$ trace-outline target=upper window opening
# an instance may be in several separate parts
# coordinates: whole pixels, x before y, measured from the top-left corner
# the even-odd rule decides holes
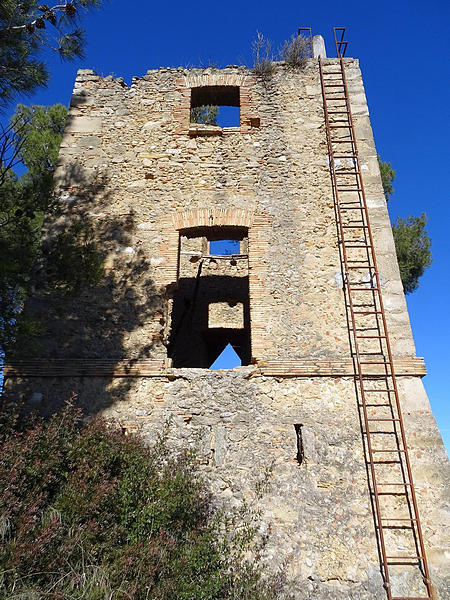
[[[240,253],[240,244],[239,240],[234,240],[229,239],[225,240],[214,240],[210,241],[210,255],[220,255],[224,256],[238,254]]]
[[[223,127],[240,127],[240,88],[237,86],[204,86],[191,88],[191,110],[190,121],[197,124]]]

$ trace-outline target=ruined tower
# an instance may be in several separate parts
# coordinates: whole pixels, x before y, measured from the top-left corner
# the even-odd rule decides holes
[[[274,569],[284,564],[298,599],[393,599],[449,597],[449,463],[420,378],[426,374],[423,359],[416,356],[394,246],[358,60],[343,57],[346,44],[338,31],[338,58],[325,58],[319,37],[314,39],[314,56],[294,70],[279,62],[268,79],[245,67],[151,70],[128,87],[123,81],[81,69],[77,76],[56,178],[63,209],[47,221],[33,296],[25,310],[41,327],[40,335],[20,342],[20,352],[5,365],[6,391],[49,413],[74,391],[88,414],[101,412],[127,432],[137,430],[149,441],[170,417],[169,437],[175,447],[195,443],[214,492],[227,504],[251,497],[265,470],[270,469],[268,492],[257,503],[262,512],[262,531],[270,533],[266,557]],[[190,123],[191,109],[205,105],[234,106],[240,116],[235,127]],[[234,346],[243,366],[218,372],[207,369],[227,344]],[[50,268],[46,256],[76,247],[76,261]],[[232,255],[216,250],[218,240],[233,240]]]

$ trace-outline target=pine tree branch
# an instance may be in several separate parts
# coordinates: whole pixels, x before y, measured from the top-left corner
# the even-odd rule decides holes
[[[70,2],[66,2],[63,4],[57,4],[50,8],[50,7],[45,6],[45,10],[40,9],[43,14],[35,19],[26,23],[22,25],[18,25],[9,27],[5,29],[0,29],[0,33],[5,32],[25,30],[30,28],[39,27],[38,23],[44,20],[49,20],[46,15],[53,15],[57,12],[63,12],[66,14],[71,15],[68,11],[68,6],[70,6],[73,11],[76,11],[76,7]],[[52,25],[56,25],[51,20]],[[45,25],[41,28],[45,28]]]

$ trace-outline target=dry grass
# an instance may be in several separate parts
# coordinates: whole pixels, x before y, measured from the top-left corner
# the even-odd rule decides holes
[[[271,40],[267,39],[262,33],[258,31],[255,38],[252,43],[252,48],[254,60],[254,70],[255,74],[265,81],[268,81],[273,75],[275,71],[275,65],[273,60],[272,45]]]
[[[300,35],[294,35],[289,39],[284,42],[280,50],[280,56],[287,66],[294,68],[301,68],[305,66],[307,58],[310,56],[311,50],[311,45],[308,39]]]

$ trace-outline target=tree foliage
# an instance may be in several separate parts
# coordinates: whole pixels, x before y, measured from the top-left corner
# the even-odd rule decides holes
[[[419,279],[427,268],[431,265],[432,260],[431,251],[431,241],[425,229],[427,221],[425,213],[420,216],[410,216],[405,219],[398,217],[393,226],[393,232],[400,272],[405,293],[410,293],[416,290],[419,285]]]
[[[393,181],[395,178],[395,170],[392,169],[391,163],[385,162],[381,160],[380,156],[378,156],[378,161],[382,182],[384,193],[387,201],[389,200],[391,195],[394,193],[394,189],[392,185]]]
[[[419,279],[432,262],[431,245],[431,241],[425,229],[427,218],[424,212],[420,217],[411,215],[405,219],[400,217],[396,221],[392,227],[397,256],[404,293],[407,294],[415,291],[419,285]],[[384,162],[378,155],[378,160],[384,193],[387,201],[390,199],[390,196],[394,191],[392,184],[395,177],[395,170],[392,169],[391,163]]]
[[[42,4],[37,0],[3,0],[0,4],[0,109],[4,109],[17,94],[30,94],[38,88],[47,84],[49,75],[45,64],[40,57],[40,52],[47,47],[55,50],[63,60],[70,60],[82,56],[85,43],[84,31],[79,27],[80,16],[84,10],[100,5],[101,0],[62,0],[52,5]]]
[[[211,600],[227,598],[231,600],[268,600],[282,595],[282,580],[264,577],[254,553],[258,548],[256,541],[256,514],[244,507],[236,512],[225,513],[216,507],[197,466],[194,453],[186,451],[177,454],[168,450],[164,435],[150,448],[136,436],[125,436],[98,418],[82,426],[79,412],[70,403],[64,410],[46,422],[40,418],[27,422],[7,412],[0,429],[0,528],[3,540],[0,550],[0,594],[3,599],[26,598],[105,600],[113,597],[119,600]]]
[[[52,180],[68,109],[59,104],[49,107],[19,105],[12,119],[11,133],[13,146],[17,149],[18,160],[28,169],[20,178],[11,167],[4,172],[0,171],[4,181],[0,188],[0,251],[2,258],[0,262],[0,346],[4,349],[13,338],[17,314],[29,288],[31,268],[40,235],[44,215],[53,205]]]
[[[191,109],[190,119],[191,123],[196,123],[200,124],[218,126],[217,119],[219,110],[219,106],[207,105],[196,107]]]

